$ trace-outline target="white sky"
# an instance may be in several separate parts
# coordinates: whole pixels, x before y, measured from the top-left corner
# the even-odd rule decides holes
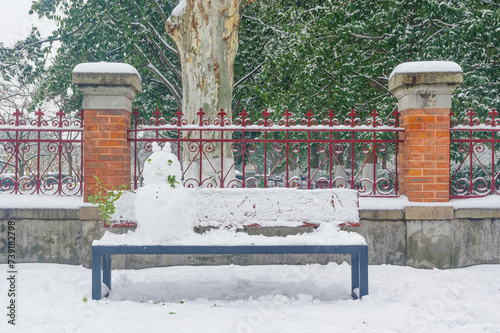
[[[43,36],[48,36],[56,27],[52,21],[45,19],[40,20],[36,14],[32,15],[29,15],[29,11],[31,6],[32,0],[0,0],[0,42],[4,42],[4,46],[11,46],[18,40],[23,39],[28,36],[33,25],[37,26]]]

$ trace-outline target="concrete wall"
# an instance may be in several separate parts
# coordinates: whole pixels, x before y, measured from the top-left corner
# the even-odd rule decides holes
[[[352,229],[366,237],[369,247],[369,264],[383,264],[406,265],[421,268],[452,268],[487,263],[500,263],[500,209],[462,209],[454,210],[450,207],[408,207],[404,210],[364,210],[360,211],[361,227]],[[28,262],[60,263],[91,266],[91,244],[94,239],[99,239],[107,229],[99,219],[98,210],[92,207],[82,207],[78,209],[0,209],[0,263],[6,263],[8,221],[15,221],[16,247],[17,263]],[[153,255],[149,256],[113,256],[113,264],[114,268],[141,268],[150,266],[177,265],[210,265],[225,264],[232,262],[236,264],[270,264],[277,263],[300,264],[315,262],[341,261],[348,258],[339,255],[297,256],[278,255],[258,256],[170,256]],[[113,232],[127,232],[126,228],[112,229]]]

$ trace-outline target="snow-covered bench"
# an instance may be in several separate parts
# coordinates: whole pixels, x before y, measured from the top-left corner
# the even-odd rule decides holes
[[[340,230],[338,226],[359,227],[358,195],[356,191],[341,189],[309,190],[285,189],[192,189],[195,228],[199,232],[164,241],[149,238],[143,234],[120,234],[106,233],[101,240],[94,241],[92,248],[92,298],[96,300],[101,299],[101,281],[111,290],[111,254],[182,254],[186,255],[253,254],[330,254],[335,253],[351,255],[351,294],[354,299],[368,294],[368,247],[363,237],[357,233]],[[257,228],[261,232],[285,228],[296,228],[297,234],[284,237],[268,237],[261,235],[250,235],[244,232],[251,228],[254,234]],[[302,232],[301,227],[313,228],[312,232]],[[101,264],[103,273],[101,277]]]

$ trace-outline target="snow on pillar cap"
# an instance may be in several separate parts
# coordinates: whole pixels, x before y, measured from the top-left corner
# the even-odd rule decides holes
[[[396,67],[390,77],[388,87],[391,92],[398,100],[398,108],[400,111],[408,109],[421,109],[425,108],[440,109],[451,109],[451,97],[453,92],[458,85],[463,82],[463,72],[459,65],[450,61],[431,61],[429,62],[419,62],[405,63]]]
[[[450,61],[419,61],[417,62],[409,62],[398,65],[393,71],[389,77],[389,89],[392,93],[396,89],[406,86],[427,85],[431,85],[435,84],[440,85],[448,85],[456,87],[459,84],[463,82],[463,72],[461,68],[457,63]]]
[[[142,92],[142,83],[141,78],[137,70],[131,65],[124,63],[94,62],[96,63],[82,63],[77,65],[73,70],[73,83],[80,87],[85,86],[129,86],[137,92]]]
[[[450,61],[417,61],[415,62],[409,62],[403,63],[397,66],[393,71],[389,77],[389,79],[393,77],[397,73],[415,73],[438,72],[448,72],[461,73],[463,72],[461,68],[457,63]]]
[[[73,83],[78,86],[83,95],[82,109],[89,110],[121,110],[132,111],[132,102],[138,92],[142,92],[142,83],[138,72],[133,66],[122,63],[111,63],[102,62],[98,63],[85,63],[77,65],[73,70],[72,79]]]

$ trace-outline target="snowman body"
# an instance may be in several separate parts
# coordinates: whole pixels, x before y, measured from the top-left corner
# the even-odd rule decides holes
[[[153,143],[153,153],[145,162],[143,174],[144,180],[144,186],[137,191],[135,202],[135,212],[138,223],[137,232],[150,239],[157,242],[165,240],[179,239],[193,232],[192,227],[192,199],[190,193],[180,182],[182,176],[182,172],[180,164],[176,156],[170,152],[170,146],[167,142],[163,150],[155,143]]]

